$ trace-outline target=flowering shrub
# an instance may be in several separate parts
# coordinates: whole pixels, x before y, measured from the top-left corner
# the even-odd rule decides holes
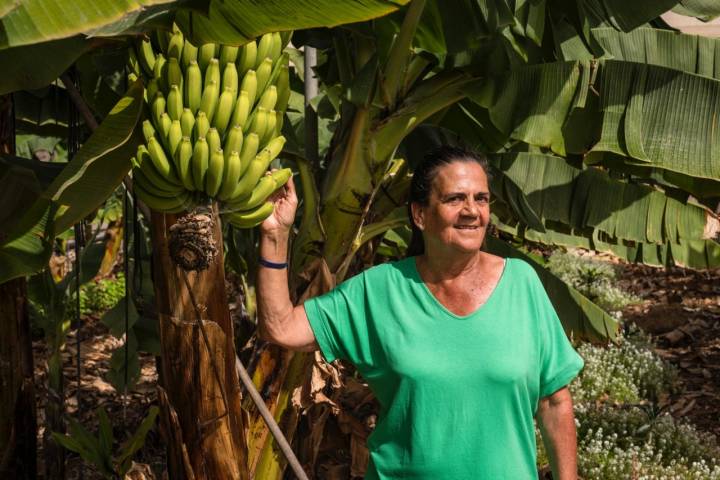
[[[616,275],[614,267],[610,264],[558,250],[551,255],[546,266],[550,271],[604,309],[616,317],[620,317],[620,311],[628,305],[639,302],[640,298],[621,290],[615,285]]]

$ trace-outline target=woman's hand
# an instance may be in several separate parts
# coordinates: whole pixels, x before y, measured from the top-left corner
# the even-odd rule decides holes
[[[291,176],[287,183],[280,189],[272,195],[269,199],[274,205],[273,213],[260,225],[261,234],[289,233],[294,221],[298,203],[293,179]]]

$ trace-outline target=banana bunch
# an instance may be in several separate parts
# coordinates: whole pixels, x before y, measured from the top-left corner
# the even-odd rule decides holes
[[[139,39],[128,55],[129,79],[143,78],[148,119],[144,120],[142,130],[146,142],[139,146],[133,161],[133,181],[138,197],[154,210],[171,213],[181,212],[212,199],[219,201],[228,221],[237,227],[248,228],[259,224],[272,213],[273,206],[267,198],[285,184],[291,176],[290,168],[268,172],[270,164],[282,150],[285,139],[280,133],[290,94],[288,70],[289,58],[283,50],[290,38],[279,33],[269,33],[241,47],[208,43],[196,46],[189,42],[175,25],[171,32],[157,31],[151,39]]]

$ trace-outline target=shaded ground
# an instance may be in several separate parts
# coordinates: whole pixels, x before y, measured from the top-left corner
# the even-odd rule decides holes
[[[720,436],[720,271],[697,272],[676,268],[666,270],[642,266],[622,265],[619,285],[643,298],[643,303],[627,308],[623,313],[626,320],[633,321],[656,338],[658,353],[678,368],[678,386],[663,404],[677,417],[682,417],[693,423],[701,430]],[[82,367],[79,410],[76,398],[76,330],[71,331],[63,358],[66,383],[65,398],[68,414],[94,432],[97,424],[95,410],[101,406],[107,410],[113,422],[116,440],[122,441],[138,426],[148,409],[156,400],[155,387],[157,380],[154,357],[141,356],[142,376],[136,388],[124,400],[105,379],[112,351],[122,343],[111,336],[97,318],[91,317],[85,320],[80,330]],[[36,386],[38,394],[38,424],[44,424],[43,410],[47,396],[46,348],[43,341],[36,341],[33,346],[36,369]],[[165,451],[158,432],[155,428],[148,436],[145,445],[136,456],[134,461],[149,464],[157,474],[163,471]],[[81,459],[72,453],[68,460],[68,479],[79,478]],[[82,468],[84,479],[101,479],[89,465]],[[239,331],[243,330],[236,304],[230,303]],[[235,288],[229,288],[229,298],[233,299],[236,293]],[[42,473],[42,450],[39,463]],[[335,478],[348,477],[346,472]],[[44,434],[41,427],[39,438]]]

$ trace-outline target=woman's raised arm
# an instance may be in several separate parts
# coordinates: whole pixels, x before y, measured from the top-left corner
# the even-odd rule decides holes
[[[293,306],[289,293],[287,268],[272,268],[260,265],[257,277],[257,317],[258,333],[261,338],[289,349],[303,351],[313,351],[319,348],[316,341],[303,306]],[[275,206],[273,214],[260,225],[260,244],[259,248],[260,258],[268,262],[283,264],[288,260],[288,241],[298,203],[293,181],[291,177],[285,187],[276,193],[272,200]]]

